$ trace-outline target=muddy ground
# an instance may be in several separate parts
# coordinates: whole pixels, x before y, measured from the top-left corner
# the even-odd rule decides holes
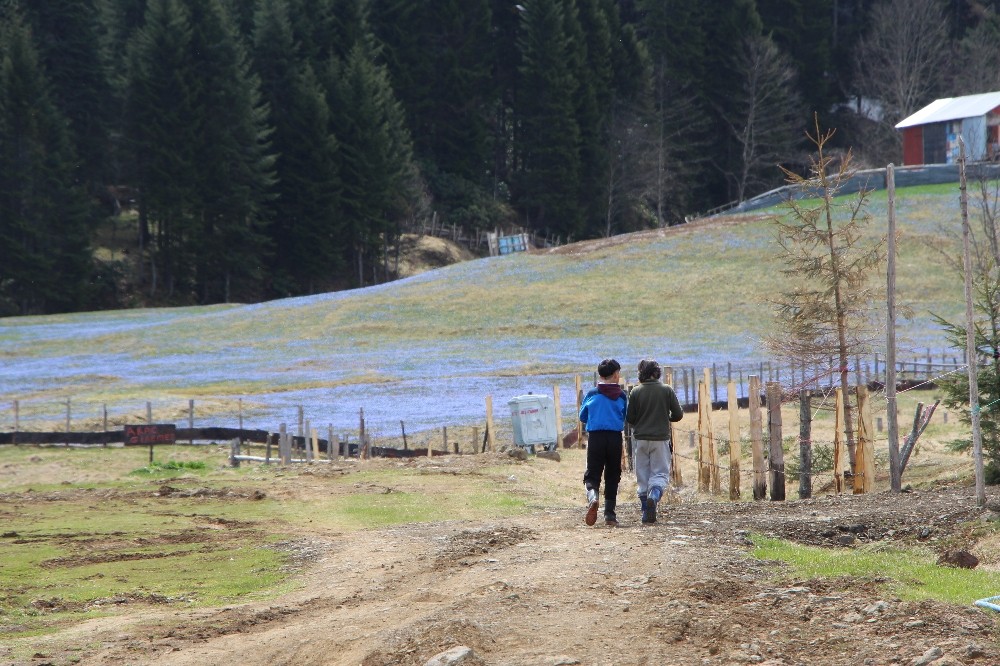
[[[422,665],[439,653],[460,646],[469,649],[463,664],[516,665],[765,664],[769,665],[1000,664],[1000,613],[936,602],[900,601],[877,580],[844,577],[832,580],[797,580],[781,564],[749,558],[751,532],[832,548],[875,548],[880,543],[922,543],[936,550],[964,547],[981,556],[983,567],[1000,568],[996,544],[977,544],[968,523],[996,517],[989,509],[976,508],[972,489],[961,482],[899,494],[829,496],[805,501],[731,503],[701,498],[691,491],[673,497],[654,526],[642,526],[627,484],[622,485],[619,528],[584,526],[581,507],[550,506],[534,501],[528,514],[487,523],[453,521],[331,534],[299,534],[281,546],[293,554],[299,588],[275,599],[196,611],[151,599],[122,600],[129,612],[85,622],[38,640],[30,661],[0,663],[33,664],[282,665]],[[358,466],[332,466],[278,481],[271,493],[303,501],[328,490],[327,475],[349,474]],[[475,473],[479,465],[509,465],[512,479],[526,463],[496,455],[462,457],[446,473]],[[405,462],[367,461],[364,465],[414,465],[431,473],[442,468],[440,459]],[[543,463],[544,475],[578,476],[563,463]],[[173,480],[165,494],[193,492]],[[990,502],[999,501],[1000,488],[989,488]],[[221,526],[235,530],[252,528],[236,522]],[[29,501],[6,494],[2,501]]]

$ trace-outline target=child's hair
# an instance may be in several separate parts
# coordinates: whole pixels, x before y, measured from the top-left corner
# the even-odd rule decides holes
[[[606,379],[612,377],[616,372],[620,370],[620,364],[614,359],[604,359],[599,364],[597,370],[600,377]]]
[[[657,361],[650,359],[644,359],[638,363],[638,378],[640,382],[660,379],[661,375],[661,368]]]

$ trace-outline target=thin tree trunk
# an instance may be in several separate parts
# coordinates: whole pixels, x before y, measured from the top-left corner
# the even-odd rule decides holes
[[[831,260],[831,267],[834,277],[834,294],[841,380],[841,388],[845,397],[844,404],[844,420],[846,440],[852,474],[856,472],[855,445],[855,438],[853,430],[853,417],[849,398],[851,394],[849,390],[848,365],[849,361],[846,334],[846,315],[843,301],[839,260],[834,238],[834,230],[831,211],[832,207],[831,195],[826,174],[821,174],[824,194],[824,207],[827,230],[828,248]],[[823,146],[819,145],[819,163],[823,164]]]

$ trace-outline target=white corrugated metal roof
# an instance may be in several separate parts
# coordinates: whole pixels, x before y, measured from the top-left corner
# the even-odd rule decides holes
[[[982,116],[1000,105],[1000,91],[958,97],[938,99],[903,120],[895,125],[896,129],[939,122]]]

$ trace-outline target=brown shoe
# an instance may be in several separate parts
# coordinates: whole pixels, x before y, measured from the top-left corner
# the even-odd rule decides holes
[[[619,525],[618,521],[614,519],[606,519],[605,524],[605,525],[609,527],[614,528],[618,527]]]

